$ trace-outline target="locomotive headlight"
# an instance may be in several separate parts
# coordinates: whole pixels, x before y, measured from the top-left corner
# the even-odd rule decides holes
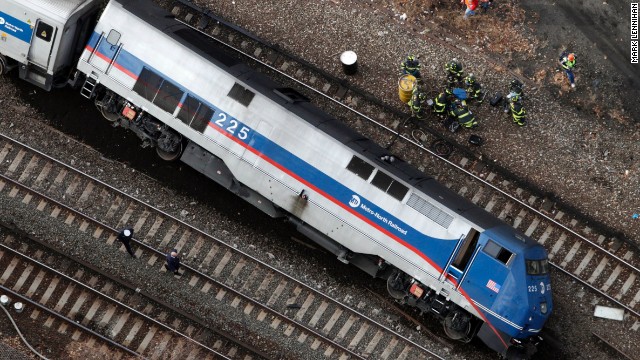
[[[547,303],[545,302],[541,302],[540,305],[540,310],[542,314],[546,314],[548,310],[547,305]]]

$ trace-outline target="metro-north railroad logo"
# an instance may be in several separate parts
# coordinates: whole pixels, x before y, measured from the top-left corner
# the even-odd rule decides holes
[[[352,197],[350,201],[349,200],[349,205],[354,208],[357,208],[360,204],[361,200],[360,199],[357,195],[352,195]]]
[[[0,25],[4,25],[5,23],[5,19],[1,17],[0,18]]]

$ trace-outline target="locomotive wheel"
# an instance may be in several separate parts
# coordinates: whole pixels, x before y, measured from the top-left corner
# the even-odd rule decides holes
[[[178,159],[182,153],[183,147],[181,143],[178,148],[175,152],[168,152],[164,150],[163,150],[156,146],[156,150],[157,154],[162,160],[169,161],[174,161]]]
[[[406,292],[403,287],[403,277],[402,272],[396,269],[387,279],[387,289],[391,297],[398,300],[402,299],[406,296]]]
[[[467,343],[471,341],[472,337],[471,334],[472,328],[472,324],[470,320],[470,316],[462,311],[451,311],[446,317],[443,323],[443,327],[446,334],[449,338]]]
[[[110,122],[115,122],[120,119],[119,118],[119,114],[117,113],[112,112],[106,109],[103,105],[99,104],[98,97],[96,97],[95,100],[95,104],[97,108],[105,119]]]

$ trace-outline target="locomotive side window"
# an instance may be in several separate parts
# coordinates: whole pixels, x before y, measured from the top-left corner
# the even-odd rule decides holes
[[[160,108],[166,112],[173,113],[178,105],[184,93],[179,88],[168,81],[164,80],[162,84],[159,89],[158,93],[153,102],[155,104]]]
[[[391,177],[384,173],[380,171],[378,171],[374,176],[374,177],[371,182],[371,184],[386,192],[387,190],[394,180]]]
[[[251,91],[245,88],[236,82],[230,91],[229,90],[228,96],[237,101],[243,105],[248,107],[252,100],[255,94]]]
[[[356,156],[353,156],[347,167],[348,170],[354,173],[363,179],[368,180],[374,169],[374,167]]]
[[[194,129],[202,133],[203,133],[214,114],[214,110],[207,106],[202,103],[198,109],[190,126]]]
[[[371,184],[379,188],[398,200],[402,200],[408,191],[408,188],[401,184],[397,182],[392,178],[388,175],[378,170],[371,182]]]
[[[493,240],[489,240],[484,248],[484,252],[501,262],[505,264],[508,264],[513,255],[513,253],[497,244]]]
[[[187,125],[189,125],[193,119],[201,103],[195,98],[191,96],[187,95],[187,96],[178,113],[177,118]]]
[[[121,34],[117,31],[113,29],[111,29],[106,39],[107,42],[111,45],[116,45],[118,44],[121,37]]]
[[[388,194],[395,198],[399,200],[402,200],[408,191],[407,187],[398,182],[394,181],[391,185],[388,190]]]
[[[133,91],[137,93],[149,101],[153,101],[157,93],[163,82],[163,78],[154,73],[146,68],[143,69],[136,82],[134,86]]]
[[[53,28],[52,26],[41,21],[39,21],[37,27],[36,32],[36,36],[41,39],[47,42],[50,42],[52,38],[53,34]]]

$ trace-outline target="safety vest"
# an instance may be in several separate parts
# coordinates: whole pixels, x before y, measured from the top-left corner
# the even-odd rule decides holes
[[[518,122],[519,124],[526,116],[526,111],[522,105],[520,103],[516,102],[510,102],[510,107],[514,121]]]
[[[562,62],[561,63],[562,67],[566,70],[572,69],[575,65],[575,59],[572,61],[568,60],[568,58],[566,57],[564,57]]]
[[[466,90],[467,92],[470,96],[475,98],[480,96],[481,90],[481,85],[476,82],[475,82],[468,86]]]
[[[465,127],[472,127],[472,126],[477,124],[473,115],[469,110],[468,108],[457,108],[453,110],[453,112],[457,119],[458,123]]]
[[[422,106],[420,99],[419,99],[417,94],[416,94],[409,100],[408,105],[412,111],[416,112],[420,111],[420,110]]]
[[[436,97],[434,105],[434,111],[437,113],[442,114],[444,113],[446,109],[447,101],[445,93],[441,93]]]
[[[466,7],[473,11],[474,10],[477,8],[478,4],[478,0],[465,0]]]

